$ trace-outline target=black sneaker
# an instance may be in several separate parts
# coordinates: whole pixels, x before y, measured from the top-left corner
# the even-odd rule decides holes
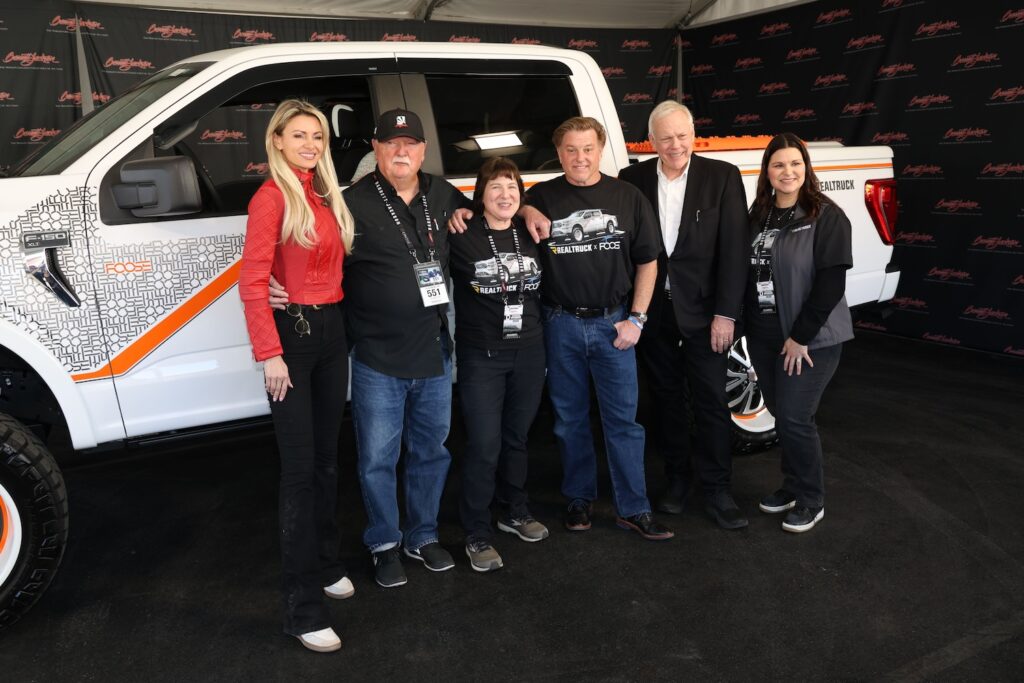
[[[375,581],[382,587],[388,588],[400,586],[407,583],[407,578],[403,569],[398,549],[396,547],[372,553],[375,570]]]
[[[588,501],[581,499],[575,499],[569,504],[565,519],[565,525],[568,530],[573,531],[585,531],[591,529],[591,522],[590,517],[591,509],[591,505]]]
[[[654,520],[650,512],[645,512],[629,517],[618,517],[616,522],[619,527],[625,529],[635,531],[647,540],[659,541],[671,539],[674,535],[672,531]]]
[[[403,549],[406,556],[421,562],[431,571],[438,572],[449,570],[454,567],[454,561],[450,553],[446,550],[437,542],[430,542],[414,550],[407,547]]]
[[[823,507],[817,508],[811,508],[802,505],[798,505],[787,514],[782,524],[782,529],[795,533],[800,533],[808,531],[824,518],[824,511]]]
[[[786,511],[794,507],[796,503],[795,495],[783,489],[779,489],[773,493],[763,497],[759,504],[759,508],[762,512],[769,513],[777,513]]]

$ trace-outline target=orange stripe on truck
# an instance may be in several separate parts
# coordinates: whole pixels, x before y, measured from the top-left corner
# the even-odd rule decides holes
[[[127,372],[182,328],[237,283],[241,265],[240,259],[188,299],[170,314],[113,357],[110,362],[93,371],[71,375],[72,379],[77,382],[104,378],[121,375]]]

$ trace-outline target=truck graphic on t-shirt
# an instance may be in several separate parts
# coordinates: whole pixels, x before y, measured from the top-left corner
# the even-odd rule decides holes
[[[610,236],[620,235],[625,232],[618,230],[618,222],[616,216],[604,212],[600,209],[585,209],[576,211],[564,218],[554,221],[551,226],[551,242],[557,244],[566,244],[577,243]]]
[[[493,257],[475,262],[474,283],[480,286],[507,284],[511,281],[525,280],[529,281],[540,273],[540,267],[535,258],[528,256],[522,256],[524,273],[520,274],[519,267],[519,258],[515,253],[507,252],[499,252],[500,263]]]

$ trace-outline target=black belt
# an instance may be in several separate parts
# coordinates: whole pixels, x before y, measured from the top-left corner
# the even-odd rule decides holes
[[[307,305],[295,303],[290,303],[286,304],[285,312],[293,316],[297,316],[308,311],[320,311],[338,305],[341,301],[322,304],[315,304]]]
[[[586,318],[605,317],[621,308],[621,304],[615,306],[599,308],[597,307],[578,307],[574,308],[557,305],[548,306],[553,309],[555,313],[566,313],[578,318]]]

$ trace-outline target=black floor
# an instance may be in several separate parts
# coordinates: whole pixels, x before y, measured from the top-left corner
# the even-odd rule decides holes
[[[532,510],[553,529],[551,539],[532,545],[507,536],[497,539],[506,567],[494,574],[476,574],[465,563],[456,516],[457,483],[452,476],[443,503],[441,537],[458,559],[456,570],[438,575],[408,564],[409,585],[388,591],[377,587],[359,537],[364,518],[354,475],[350,427],[346,425],[343,551],[357,590],[354,598],[331,605],[344,648],[338,654],[314,655],[280,633],[277,590],[276,453],[269,429],[184,447],[151,447],[139,459],[68,466],[66,476],[71,498],[71,541],[57,580],[30,614],[0,637],[0,681],[367,680],[775,680],[811,681],[838,680],[1011,681],[1024,679],[1024,429],[1022,423],[1024,363],[863,332],[850,344],[818,415],[826,453],[827,517],[808,535],[782,533],[778,517],[758,513],[755,501],[778,484],[778,450],[735,460],[734,492],[752,522],[745,531],[725,532],[712,525],[694,501],[682,517],[662,517],[678,534],[666,544],[650,543],[615,527],[605,480],[593,530],[572,535],[560,526],[559,464],[546,412],[535,425],[531,463]],[[457,473],[462,434],[451,437]],[[652,492],[657,492],[658,464],[648,466]]]

